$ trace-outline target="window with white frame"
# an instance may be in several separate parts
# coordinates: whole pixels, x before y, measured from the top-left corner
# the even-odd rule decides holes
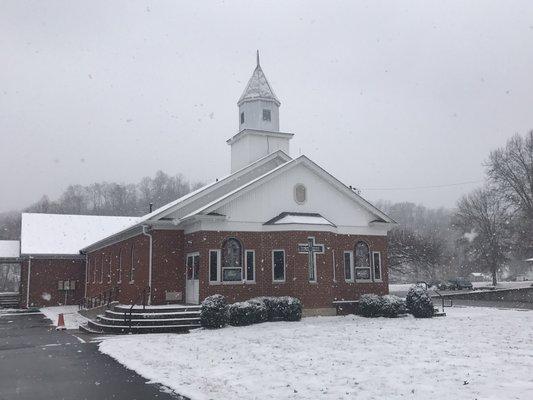
[[[382,280],[381,271],[381,256],[380,252],[372,252],[373,262],[374,276],[374,280],[378,281]]]
[[[117,283],[121,283],[122,281],[122,250],[119,250],[118,259],[118,266],[117,279]]]
[[[246,250],[245,254],[246,268],[246,281],[249,282],[255,282],[255,251],[253,250]]]
[[[220,280],[219,274],[220,266],[220,250],[210,250],[209,253],[209,278],[210,282],[219,282]]]
[[[285,282],[285,250],[272,250],[272,266],[273,282]]]
[[[132,283],[134,282],[135,270],[135,252],[134,245],[131,245],[130,254],[131,259],[130,274],[130,283]]]
[[[94,258],[93,267],[93,283],[96,283],[97,275],[97,260],[98,259]]]
[[[343,253],[344,265],[344,270],[345,280],[349,282],[353,282],[353,252],[351,251],[346,251]]]
[[[104,266],[105,258],[102,254],[101,262],[100,279],[99,283],[103,283],[104,271]]]
[[[111,255],[108,264],[108,283],[111,283],[112,281],[112,257]]]
[[[354,277],[356,280],[369,281],[371,280],[371,274],[370,253],[368,244],[362,241],[358,241],[355,247],[354,264]]]
[[[91,261],[88,257],[87,261],[87,265],[85,281],[87,283],[89,283],[90,277],[91,268],[90,270],[91,265]]]
[[[222,281],[227,282],[238,282],[243,280],[243,254],[241,242],[235,238],[229,238],[223,243],[222,254]]]

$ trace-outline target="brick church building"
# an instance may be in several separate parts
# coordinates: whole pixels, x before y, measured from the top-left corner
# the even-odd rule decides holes
[[[80,287],[77,297],[94,298],[113,290],[118,301],[128,304],[136,300],[143,291],[147,293],[149,303],[156,304],[171,302],[199,303],[207,296],[218,293],[225,295],[232,302],[263,295],[291,295],[301,299],[305,309],[320,312],[331,310],[335,300],[354,300],[364,293],[384,294],[388,292],[387,247],[387,232],[396,224],[393,220],[304,155],[290,158],[290,142],[294,134],[280,131],[279,116],[280,103],[261,68],[258,57],[256,67],[238,103],[238,132],[226,141],[231,149],[231,173],[142,217],[122,220],[123,226],[109,233],[100,232],[98,240],[87,242],[71,259]],[[83,234],[84,226],[80,225],[78,235]]]

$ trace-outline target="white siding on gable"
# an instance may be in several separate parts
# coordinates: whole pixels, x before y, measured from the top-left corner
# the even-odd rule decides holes
[[[240,187],[250,181],[287,162],[287,161],[279,157],[277,157],[253,169],[241,176],[230,181],[222,187],[216,189],[192,202],[191,203],[181,207],[176,211],[164,217],[167,218],[176,219],[180,218],[201,207]]]
[[[216,212],[225,215],[229,224],[238,224],[242,227],[247,224],[253,225],[262,224],[283,212],[319,213],[337,226],[340,232],[347,230],[344,228],[366,228],[364,233],[371,234],[383,234],[384,228],[369,227],[369,223],[377,218],[336,188],[330,183],[304,165],[300,164],[254,189],[247,192],[225,205],[216,210]],[[307,197],[303,204],[297,204],[294,198],[294,185],[299,184],[305,184]],[[361,229],[357,229],[357,233],[361,233]],[[276,225],[276,231],[281,227]],[[219,222],[222,226],[225,222]]]

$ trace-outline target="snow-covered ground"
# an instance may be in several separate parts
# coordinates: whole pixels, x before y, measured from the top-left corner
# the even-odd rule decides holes
[[[78,313],[78,306],[74,305],[69,306],[65,306],[45,307],[40,309],[41,313],[46,317],[51,320],[53,325],[57,326],[59,314],[62,313],[64,314],[65,325],[67,329],[78,329],[79,325],[87,321],[87,319]]]
[[[533,312],[484,308],[447,308],[448,317],[417,320],[411,317],[395,319],[367,319],[355,316],[306,318],[299,322],[273,322],[244,327],[229,327],[219,330],[197,330],[188,335],[172,334],[155,334],[110,338],[100,343],[100,350],[152,381],[163,384],[192,399],[422,399],[533,399]]]

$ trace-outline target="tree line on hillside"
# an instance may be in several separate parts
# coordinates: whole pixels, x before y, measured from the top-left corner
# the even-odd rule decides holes
[[[138,216],[149,212],[150,202],[154,209],[170,202],[203,185],[199,182],[191,182],[180,174],[171,176],[159,170],[153,178],[145,176],[138,184],[100,183],[94,183],[88,186],[78,185],[70,185],[56,201],[51,200],[45,195],[38,201],[23,210],[23,212],[68,214]],[[18,239],[20,235],[20,212],[7,212],[0,214],[0,239]]]
[[[458,202],[455,210],[435,210],[409,203],[394,204],[380,201],[378,206],[399,222],[399,226],[389,233],[389,265],[393,279],[411,280],[425,280],[444,279],[453,275],[465,276],[472,272],[489,272],[495,285],[498,275],[517,276],[529,268],[524,259],[533,257],[533,131],[524,136],[514,135],[503,147],[491,152],[486,163],[486,182],[484,186],[462,197]]]

